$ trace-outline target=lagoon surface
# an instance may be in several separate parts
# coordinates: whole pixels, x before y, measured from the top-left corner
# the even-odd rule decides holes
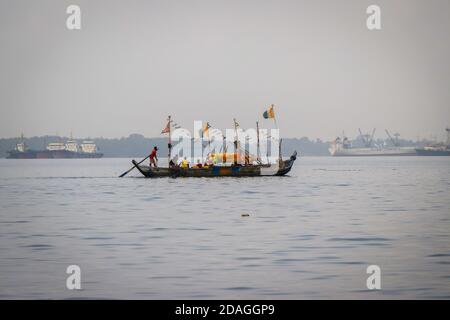
[[[144,179],[136,170],[123,179],[116,176],[130,168],[130,159],[0,160],[0,298],[7,299],[250,299],[306,299],[351,298],[362,299],[437,298],[450,299],[450,157],[398,157],[360,158],[299,157],[288,177]],[[66,290],[66,267],[73,264],[81,266],[81,290]],[[381,269],[381,290],[371,291],[366,288],[366,267],[377,264]]]

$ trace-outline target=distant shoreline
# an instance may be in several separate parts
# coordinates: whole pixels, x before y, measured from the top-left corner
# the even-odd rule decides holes
[[[88,138],[95,142],[100,152],[104,154],[104,158],[138,158],[143,155],[147,155],[155,144],[160,148],[159,154],[167,154],[167,138],[162,137],[154,138],[148,138],[138,134],[131,134],[130,136],[119,138]],[[331,141],[323,141],[319,139],[311,139],[306,136],[301,138],[283,138],[282,149],[282,153],[286,155],[290,154],[295,150],[299,152],[301,156],[330,156],[328,151]],[[70,138],[55,136],[42,136],[38,137],[23,138],[25,143],[29,149],[40,150],[44,150],[47,144],[53,142],[65,141]],[[0,158],[6,158],[7,152],[14,149],[15,145],[19,142],[20,138],[17,137],[13,138],[0,138]],[[428,141],[415,142],[408,140],[400,140],[400,143],[405,146],[419,147],[425,145]],[[390,143],[385,139],[377,139],[375,143]],[[80,141],[85,140],[80,138],[73,138]],[[359,140],[355,140],[356,145]]]

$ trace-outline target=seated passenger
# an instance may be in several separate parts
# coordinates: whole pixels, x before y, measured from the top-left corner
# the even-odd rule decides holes
[[[198,168],[202,168],[202,162],[201,164],[200,159],[198,159],[197,162],[197,164],[193,167]]]
[[[185,156],[181,163],[181,168],[189,168],[189,163],[186,157]]]

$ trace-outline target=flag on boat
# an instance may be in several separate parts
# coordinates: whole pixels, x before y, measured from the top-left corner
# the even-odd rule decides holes
[[[168,122],[166,126],[161,132],[161,134],[169,133],[170,131],[170,122]]]
[[[203,133],[204,135],[208,135],[209,131],[209,127],[210,129],[211,127],[209,123],[210,122],[207,122],[203,129]]]
[[[273,103],[268,110],[264,111],[263,116],[265,119],[274,118],[275,118],[273,107],[274,109],[274,107]]]

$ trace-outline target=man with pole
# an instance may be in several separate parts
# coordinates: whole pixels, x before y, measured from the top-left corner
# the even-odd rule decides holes
[[[152,165],[156,168],[157,167],[157,163],[158,159],[157,154],[158,149],[155,145],[149,156],[150,164],[151,167]]]

